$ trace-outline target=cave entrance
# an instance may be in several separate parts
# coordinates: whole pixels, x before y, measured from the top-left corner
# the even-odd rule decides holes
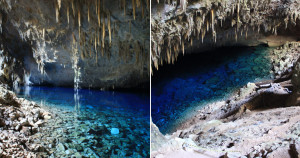
[[[227,98],[249,82],[257,82],[265,80],[269,80],[273,77],[271,73],[271,48],[263,45],[252,47],[225,47],[206,52],[196,52],[199,50],[195,50],[191,53],[184,56],[180,55],[174,65],[166,64],[160,67],[158,71],[153,71],[152,82],[152,100],[152,117],[153,121],[159,128],[163,134],[174,132],[177,126],[193,116],[193,112],[207,104],[213,102]]]

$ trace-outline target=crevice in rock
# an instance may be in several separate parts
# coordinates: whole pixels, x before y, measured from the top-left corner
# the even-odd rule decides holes
[[[291,158],[298,158],[299,154],[296,148],[296,145],[294,144],[290,144],[289,149],[289,151],[288,151]]]

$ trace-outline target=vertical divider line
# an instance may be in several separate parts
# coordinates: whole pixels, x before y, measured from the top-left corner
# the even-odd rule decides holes
[[[151,15],[152,7],[152,0],[149,0],[150,9],[149,10],[150,14],[149,12],[150,15],[148,16],[150,17],[149,30],[150,34],[149,41],[150,48],[149,46],[149,62],[150,66],[149,69],[150,85],[150,95],[149,93],[150,97],[150,116],[149,123],[150,129],[149,127],[150,133],[149,131],[150,137],[150,158],[151,156],[151,122],[152,118],[151,115],[152,117],[151,113],[152,99],[151,100],[152,92],[151,94],[152,87],[151,72],[150,72],[152,67],[151,56],[152,55],[151,52],[151,47],[152,49],[151,44],[151,19],[152,13]]]

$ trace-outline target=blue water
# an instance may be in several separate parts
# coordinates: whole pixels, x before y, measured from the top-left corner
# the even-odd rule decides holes
[[[149,94],[145,93],[116,92],[110,91],[105,91],[89,90],[85,89],[79,90],[78,95],[75,93],[73,88],[43,87],[23,87],[15,91],[19,97],[22,97],[36,102],[47,109],[52,113],[58,113],[58,116],[67,117],[71,117],[68,115],[76,115],[76,120],[72,121],[72,120],[63,121],[60,128],[69,129],[68,126],[78,126],[88,128],[85,130],[79,130],[79,133],[71,130],[67,132],[71,135],[64,136],[70,140],[83,138],[89,138],[87,143],[80,143],[80,149],[90,148],[98,157],[110,157],[118,155],[122,157],[150,157],[150,135],[149,130],[150,112],[149,107],[150,103]],[[111,135],[111,128],[119,128],[119,135]],[[79,151],[83,157],[84,154],[91,154],[84,150],[85,151]],[[91,142],[91,138],[95,139],[97,143]],[[70,144],[74,146],[79,144]]]
[[[224,99],[232,94],[249,82],[257,82],[257,81],[271,78],[270,69],[271,71],[270,53],[269,48],[264,46],[259,46],[255,47],[223,48],[214,51],[189,55],[179,58],[175,65],[163,65],[159,70],[154,72],[152,79],[151,96],[151,113],[153,121],[159,128],[162,133],[170,133],[175,131],[179,124],[183,123],[187,119],[194,115],[190,112],[197,108],[202,107],[211,102]]]

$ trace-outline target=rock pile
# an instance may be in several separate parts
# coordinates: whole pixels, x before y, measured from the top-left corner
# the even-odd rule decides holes
[[[273,50],[273,56],[272,60],[273,68],[273,73],[275,74],[275,78],[280,78],[281,76],[290,74],[292,72],[292,68],[293,68],[300,55],[299,53],[300,51],[300,43],[298,42],[288,42],[283,45],[284,46],[278,47],[279,48]]]
[[[47,152],[41,143],[33,139],[35,134],[39,132],[44,123],[51,118],[51,114],[39,107],[36,103],[23,99],[16,97],[14,93],[8,90],[2,85],[0,87],[0,157],[35,157],[37,152]]]

